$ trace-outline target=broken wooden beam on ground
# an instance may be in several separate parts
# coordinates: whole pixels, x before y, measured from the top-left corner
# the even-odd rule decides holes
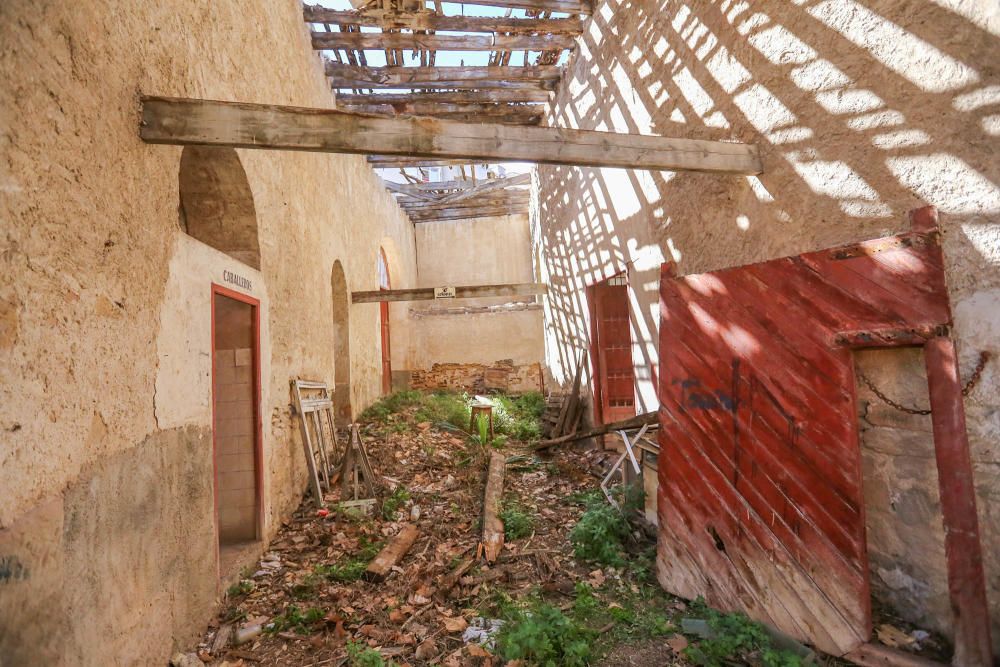
[[[490,162],[498,160],[523,161],[550,164],[675,171],[693,171],[737,175],[754,175],[762,172],[757,146],[739,143],[545,127],[466,123],[436,119],[411,119],[374,117],[333,110],[192,99],[142,96],[141,138],[149,144],[202,145],[280,150],[395,155]]]
[[[406,524],[402,529],[378,554],[369,564],[364,573],[364,578],[369,581],[381,581],[386,577],[393,567],[399,563],[415,542],[420,533],[419,529],[413,524]]]
[[[484,496],[482,545],[482,553],[488,563],[494,562],[501,552],[504,541],[504,525],[499,515],[505,474],[506,457],[502,452],[493,451],[490,458],[488,470],[487,482]]]
[[[450,592],[464,575],[477,561],[473,558],[466,558],[446,576],[442,579],[437,592],[442,596],[447,597]]]
[[[645,425],[658,424],[658,410],[638,415],[634,417],[593,428],[582,432],[572,433],[559,437],[540,441],[534,449],[543,449],[558,445],[581,440],[606,434],[615,431],[640,428]]]
[[[547,294],[547,286],[542,283],[520,283],[516,284],[464,286],[454,287],[455,293],[455,298],[472,298],[496,296],[525,296]],[[352,293],[352,303],[373,303],[387,301],[406,301],[431,300],[435,298],[434,287],[391,290],[359,291]]]

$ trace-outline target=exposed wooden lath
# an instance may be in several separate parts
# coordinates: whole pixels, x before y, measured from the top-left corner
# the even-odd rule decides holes
[[[324,68],[336,95],[337,109],[397,119],[426,116],[449,120],[538,126],[561,75],[560,57],[575,46],[575,38],[583,32],[584,17],[591,12],[590,0],[477,0],[465,3],[507,9],[505,16],[446,16],[437,2],[435,11],[414,0],[352,0],[355,11],[341,11],[318,6],[304,6],[304,20],[312,26],[312,46],[330,56]],[[455,219],[472,214],[496,215],[527,211],[527,192],[502,193],[507,184],[480,191],[475,181],[467,193],[415,189],[401,197],[400,204],[414,222],[429,219]],[[375,155],[368,158],[373,167],[405,169],[468,165],[473,170],[468,160]],[[438,50],[486,54],[487,66],[435,65]],[[366,52],[383,51],[386,65],[368,67]],[[524,10],[524,16],[512,16],[513,10]],[[380,32],[361,32],[376,27]],[[569,14],[552,18],[552,13]]]

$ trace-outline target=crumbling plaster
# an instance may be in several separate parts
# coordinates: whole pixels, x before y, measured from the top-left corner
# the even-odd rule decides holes
[[[7,92],[0,100],[0,272],[5,278],[0,288],[0,531],[5,556],[17,555],[31,574],[27,580],[1,583],[0,598],[15,600],[67,586],[71,594],[98,600],[133,558],[145,558],[130,535],[138,520],[162,541],[141,546],[164,555],[133,571],[115,606],[97,605],[67,622],[77,644],[66,664],[158,660],[208,615],[216,581],[210,493],[192,494],[176,477],[193,466],[198,483],[211,488],[210,349],[210,285],[228,268],[248,278],[261,301],[262,403],[265,496],[269,534],[300,499],[305,479],[297,428],[290,417],[288,380],[294,376],[334,379],[330,275],[334,260],[342,261],[350,290],[375,288],[378,245],[388,238],[395,246],[394,286],[411,286],[415,275],[413,228],[361,156],[238,150],[254,198],[261,258],[258,272],[183,235],[178,214],[179,147],[146,145],[138,139],[139,93],[323,107],[333,106],[319,58],[312,50],[299,2],[121,3],[99,0],[70,5],[16,1],[0,3],[0,77]],[[380,393],[377,313],[351,306],[353,400],[359,410]],[[100,506],[102,525],[77,542],[64,530],[41,528],[52,540],[23,527],[38,507],[63,504],[66,517]],[[113,459],[122,469],[115,475],[160,488],[139,518],[126,511],[132,489],[101,486],[102,470]],[[152,587],[161,585],[171,598],[180,598],[189,582],[172,579],[168,572],[192,570],[190,607],[163,619]],[[13,612],[3,614],[3,651],[14,651],[20,637],[9,632],[33,621]],[[139,475],[163,437],[174,443],[155,454],[156,476]],[[67,630],[54,615],[38,626],[60,639]],[[77,549],[99,549],[102,558],[73,560]],[[130,618],[110,635],[96,630]],[[47,566],[71,560],[77,570]]]
[[[749,142],[760,146],[764,170],[758,177],[539,166],[533,191],[532,222],[540,275],[551,285],[545,316],[547,360],[557,380],[565,382],[589,336],[585,286],[627,268],[632,290],[632,323],[639,409],[655,409],[656,397],[649,374],[656,364],[658,266],[663,260],[676,262],[678,274],[698,273],[873,238],[907,229],[907,211],[930,203],[940,208],[947,275],[963,376],[968,377],[981,350],[994,354],[978,386],[965,399],[996,645],[1000,649],[1000,513],[1000,309],[996,308],[1000,281],[1000,120],[995,109],[1000,96],[1000,10],[995,3],[942,0],[936,2],[827,0],[818,3],[641,1],[598,1],[545,122],[554,126]]]

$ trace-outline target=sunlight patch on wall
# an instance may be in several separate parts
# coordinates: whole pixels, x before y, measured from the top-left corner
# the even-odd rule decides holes
[[[857,217],[884,217],[892,214],[890,207],[880,201],[878,193],[862,177],[843,161],[829,161],[812,159],[811,155],[805,152],[792,151],[785,155],[791,165],[814,193],[838,200],[841,210],[849,215]]]
[[[782,26],[775,25],[748,36],[748,41],[763,55],[770,61],[776,65],[803,64],[816,59],[819,55],[813,49]]]
[[[624,220],[641,211],[642,203],[630,177],[631,172],[627,170],[614,168],[600,168],[601,177],[610,195],[610,204],[618,220]]]
[[[873,111],[884,106],[883,100],[870,90],[864,89],[841,89],[819,92],[816,96],[816,101],[829,113],[838,115],[845,114],[858,114]]]
[[[928,203],[937,206],[943,213],[970,214],[991,214],[1000,213],[1000,189],[989,180],[958,157],[944,152],[929,155],[891,157],[886,160],[887,166],[900,183],[912,191]]]
[[[707,69],[724,91],[731,94],[742,85],[752,79],[752,75],[729,51],[726,47],[720,46],[711,57],[705,63]]]
[[[981,107],[993,104],[1000,104],[1000,85],[990,85],[956,96],[953,101],[953,106],[956,110],[967,112],[972,111]]]
[[[873,136],[871,141],[873,145],[880,149],[887,150],[924,145],[931,143],[931,137],[921,130],[912,129],[878,134]]]
[[[930,92],[943,92],[960,88],[978,81],[979,77],[974,69],[942,52],[932,45],[884,18],[854,0],[826,0],[806,9],[810,14],[841,34],[850,41],[871,53],[878,61],[922,90]]]
[[[733,97],[733,101],[740,109],[751,124],[762,134],[766,134],[778,128],[791,126],[797,122],[797,118],[783,103],[761,84],[755,83],[743,92]]]

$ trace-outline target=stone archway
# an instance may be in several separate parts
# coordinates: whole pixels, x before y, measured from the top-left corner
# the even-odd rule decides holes
[[[187,234],[245,264],[259,270],[260,266],[260,254],[256,214],[251,190],[243,167],[235,150],[230,148],[186,146],[181,154],[179,180],[181,226]]]

